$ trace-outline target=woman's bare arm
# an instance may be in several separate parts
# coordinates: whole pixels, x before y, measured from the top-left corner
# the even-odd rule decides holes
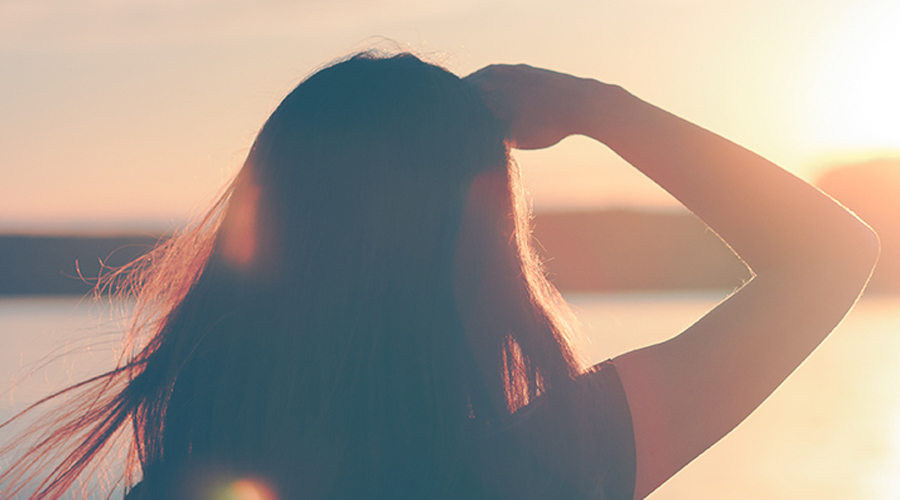
[[[548,147],[569,134],[583,134],[601,141],[680,200],[729,244],[753,271],[755,278],[692,326],[669,341],[620,355],[614,360],[631,407],[637,451],[637,479],[635,499],[646,496],[747,417],[802,362],[841,320],[862,291],[877,257],[878,241],[871,229],[820,191],[761,157],[725,139],[644,102],[616,86],[524,66],[492,66],[470,76],[496,113],[510,121],[512,142],[519,148]]]

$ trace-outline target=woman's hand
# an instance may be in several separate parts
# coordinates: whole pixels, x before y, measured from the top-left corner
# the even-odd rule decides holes
[[[593,97],[601,84],[594,80],[583,79],[566,74],[524,65],[491,65],[477,71],[464,78],[479,89],[485,102],[497,117],[508,122],[511,146],[520,149],[538,149],[552,146],[569,135],[584,133],[589,129],[588,120],[596,118],[601,113],[590,105],[598,103]]]

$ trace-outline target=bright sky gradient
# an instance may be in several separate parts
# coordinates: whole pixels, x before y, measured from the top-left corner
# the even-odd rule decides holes
[[[0,0],[0,231],[167,229],[204,205],[240,165],[258,128],[280,99],[307,74],[332,59],[370,46],[397,46],[418,52],[462,75],[493,62],[528,63],[620,84],[639,96],[741,143],[810,180],[818,169],[841,161],[900,155],[900,6],[896,0],[637,0],[624,1],[450,0],[307,0],[301,1],[115,0]],[[549,150],[517,154],[537,209],[614,206],[672,207],[675,202],[601,145],[575,137]]]

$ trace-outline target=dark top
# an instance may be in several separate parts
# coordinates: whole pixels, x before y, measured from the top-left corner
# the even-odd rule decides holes
[[[517,411],[500,431],[484,437],[481,461],[487,475],[496,479],[492,483],[503,488],[502,498],[533,499],[552,499],[633,500],[636,472],[636,452],[630,411],[624,390],[613,363],[608,361],[593,367],[577,379],[571,389],[562,394],[550,392]],[[125,500],[148,500],[146,486],[140,482],[126,494]]]
[[[506,470],[516,471],[517,479],[509,477],[505,484],[518,484],[521,491],[510,498],[632,500],[634,494],[636,470],[636,454],[631,416],[625,392],[613,363],[608,361],[593,367],[577,379],[572,390],[563,395],[551,392],[513,414],[513,423],[505,429],[509,436],[496,446],[511,464]]]

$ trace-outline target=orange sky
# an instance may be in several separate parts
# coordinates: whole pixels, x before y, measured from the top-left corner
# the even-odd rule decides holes
[[[241,162],[258,127],[280,99],[306,74],[335,57],[391,40],[464,74],[492,62],[526,62],[620,84],[642,97],[743,144],[809,179],[819,168],[839,161],[900,154],[900,34],[900,2],[889,0],[747,0],[741,1],[699,0],[564,1],[560,2],[522,1],[306,0],[299,2],[180,0],[92,1],[88,2],[9,0],[0,3],[0,231],[169,228],[210,199]],[[673,206],[673,201],[601,145],[575,137],[552,149],[517,154],[537,209],[610,206]]]

